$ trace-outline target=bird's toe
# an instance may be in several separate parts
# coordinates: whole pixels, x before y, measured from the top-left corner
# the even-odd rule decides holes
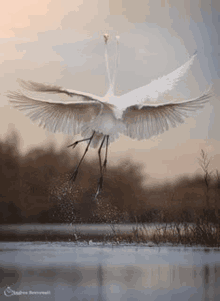
[[[77,170],[71,175],[70,180],[70,181],[74,182],[76,179],[78,172],[78,170]]]

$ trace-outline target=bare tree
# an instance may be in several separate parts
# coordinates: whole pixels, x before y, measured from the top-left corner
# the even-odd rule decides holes
[[[201,158],[198,159],[201,167],[204,172],[204,179],[206,190],[205,196],[206,202],[206,208],[209,209],[210,207],[209,196],[210,184],[211,180],[211,176],[212,172],[209,171],[210,159],[208,158],[208,154],[202,148],[201,153]]]

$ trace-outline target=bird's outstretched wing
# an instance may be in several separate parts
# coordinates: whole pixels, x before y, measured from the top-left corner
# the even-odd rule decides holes
[[[189,112],[194,111],[203,107],[206,102],[208,102],[212,94],[208,91],[201,96],[197,98],[189,100],[176,103],[171,102],[173,103],[154,105],[145,105],[141,107],[137,105],[128,107],[123,113],[122,118],[126,126],[125,135],[137,140],[146,139],[158,135],[169,129],[169,127],[175,127],[180,124],[184,122],[184,117],[187,117]]]
[[[123,104],[129,106],[127,105],[143,104],[149,101],[150,100],[156,100],[161,96],[169,91],[171,91],[175,86],[178,82],[185,74],[189,69],[193,62],[196,55],[196,52],[187,62],[172,72],[167,75],[154,80],[149,84],[145,86],[136,89],[121,96],[121,100]]]
[[[88,122],[89,123],[93,118],[97,117],[100,112],[102,108],[102,104],[100,101],[93,99],[85,99],[84,95],[75,95],[76,102],[66,103],[60,103],[37,100],[29,97],[19,92],[12,92],[7,95],[9,98],[11,104],[16,108],[24,112],[32,121],[37,122],[39,126],[42,126],[53,133],[58,131],[73,135],[81,133],[81,129],[84,124]],[[80,100],[84,100],[81,103]]]
[[[100,99],[98,96],[95,96],[91,94],[73,90],[67,89],[65,89],[59,86],[46,84],[38,83],[31,81],[25,81],[20,79],[19,81],[21,86],[26,89],[30,91],[35,92],[58,94],[65,94],[71,97],[75,97],[79,96],[81,101],[84,100],[88,101]]]

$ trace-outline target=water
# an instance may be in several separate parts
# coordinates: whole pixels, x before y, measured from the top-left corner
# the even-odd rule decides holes
[[[16,242],[0,242],[0,301],[8,298],[12,300],[75,300],[89,301],[102,300],[148,300],[152,301],[189,300],[220,300],[220,253],[211,249],[181,248],[156,247],[152,248],[144,246],[114,246],[110,244],[94,243],[68,243]]]

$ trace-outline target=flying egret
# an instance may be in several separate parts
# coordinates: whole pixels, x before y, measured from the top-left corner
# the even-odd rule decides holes
[[[107,44],[110,35],[104,34],[105,48],[105,60],[109,84],[109,88],[105,96],[101,97],[87,93],[67,89],[57,86],[38,83],[21,81],[22,86],[30,91],[36,92],[66,94],[74,99],[70,103],[38,100],[27,96],[20,92],[10,92],[8,96],[13,106],[18,109],[25,112],[28,117],[33,121],[38,121],[40,125],[52,132],[60,131],[72,135],[80,134],[84,139],[78,141],[68,146],[74,148],[79,142],[88,141],[85,151],[78,165],[71,178],[74,181],[77,175],[79,167],[83,160],[90,146],[94,148],[99,147],[98,151],[100,170],[100,175],[98,187],[96,197],[101,190],[103,183],[103,177],[107,162],[107,154],[109,144],[118,139],[120,134],[126,135],[136,140],[148,139],[153,136],[161,134],[169,129],[169,127],[174,127],[184,122],[184,118],[188,116],[188,113],[203,107],[205,103],[209,101],[211,94],[208,90],[201,96],[186,101],[149,104],[149,101],[161,99],[164,94],[173,89],[182,76],[187,72],[192,64],[196,54],[195,54],[184,64],[169,74],[153,81],[149,84],[134,90],[121,96],[114,95],[114,90],[119,51],[119,37],[116,37],[117,43],[117,50],[115,62],[115,68],[112,80],[110,75]],[[101,151],[105,146],[105,158],[103,164],[101,158]]]

